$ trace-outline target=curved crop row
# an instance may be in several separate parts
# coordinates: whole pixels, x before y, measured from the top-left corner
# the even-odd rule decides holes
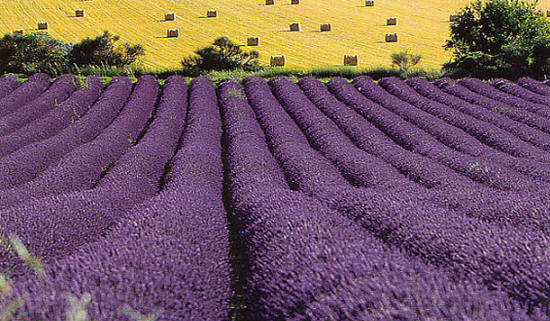
[[[531,112],[546,118],[550,118],[550,111],[545,105],[522,99],[519,95],[526,97],[530,95],[523,95],[525,90],[519,86],[503,86],[500,91],[489,84],[483,83],[481,80],[472,78],[463,78],[457,83],[473,91],[488,97],[499,101],[502,103]]]
[[[45,74],[33,74],[29,79],[7,95],[0,99],[0,116],[3,117],[39,97],[50,84],[51,78]]]
[[[271,188],[288,189],[289,187],[284,175],[278,164],[274,159],[266,145],[264,132],[256,120],[255,114],[245,100],[246,95],[241,84],[236,82],[228,81],[219,86],[218,93],[223,124],[226,159],[226,176],[232,183],[225,187],[233,194],[246,193],[251,188]]]
[[[396,78],[384,78],[377,83],[387,91],[403,101],[407,102],[413,106],[426,112],[438,118],[451,125],[464,131],[463,136],[470,136],[485,144],[474,142],[479,148],[484,157],[496,159],[510,158],[509,156],[528,158],[543,162],[550,162],[550,156],[545,152],[490,123],[484,122],[471,116],[455,110],[444,104],[432,100],[422,96],[410,87],[403,80]]]
[[[484,122],[490,123],[517,136],[521,139],[547,151],[550,151],[550,135],[520,122],[514,121],[507,117],[497,112],[488,110],[479,106],[474,105],[455,96],[444,92],[435,85],[425,79],[419,78],[412,78],[405,82],[420,94],[427,98],[469,115]]]
[[[246,95],[251,106],[256,114],[257,119],[265,133],[267,141],[272,153],[279,162],[286,174],[290,186],[295,189],[301,190],[300,185],[302,181],[299,176],[295,176],[303,173],[309,176],[316,182],[317,190],[320,194],[327,187],[341,188],[353,186],[338,172],[335,166],[318,152],[310,148],[309,143],[300,129],[271,93],[269,86],[266,81],[258,77],[248,77],[244,81]],[[292,155],[296,157],[300,157],[305,163],[298,161],[290,163],[293,167],[284,168],[285,165],[281,164],[280,159],[284,159],[288,155]],[[303,170],[301,166],[306,164],[309,159],[315,161],[315,165],[311,167],[309,172]]]
[[[403,148],[360,115],[335,98],[319,80],[309,77],[300,79],[299,84],[304,94],[326,115],[338,125],[339,129],[345,133],[358,147],[376,156],[390,164],[419,184],[430,188],[435,187],[441,188],[448,185],[461,185],[468,186],[475,183],[471,180],[453,171],[449,171],[448,168],[438,162]]]
[[[506,93],[508,93],[521,99],[526,102],[530,102],[539,105],[547,106],[550,102],[550,97],[545,96],[529,90],[520,85],[506,79],[500,78],[493,78],[488,83],[494,87]]]
[[[546,96],[550,96],[550,88],[542,83],[539,82],[529,77],[522,77],[517,80],[516,83],[532,92],[537,94]]]
[[[92,178],[87,180],[87,173],[95,173],[85,168],[66,160],[75,159],[80,159],[80,154],[75,158],[71,155],[77,154],[79,150],[86,149],[89,144],[94,145],[94,131],[100,130],[105,126],[114,126],[118,121],[111,123],[117,116],[130,95],[132,90],[132,85],[129,79],[125,77],[119,77],[114,79],[99,99],[79,121],[70,128],[66,129],[66,137],[70,137],[75,134],[89,132],[89,138],[92,142],[86,143],[63,156],[58,163],[47,168],[32,180],[10,189],[0,191],[0,208],[5,208],[21,202],[33,199],[37,199],[52,194],[58,194],[64,192],[77,190],[81,187],[86,187],[90,188],[97,182]],[[104,167],[101,167],[93,177],[99,177]],[[130,113],[124,111],[122,115]]]
[[[112,168],[96,187],[100,189],[122,189],[132,192],[138,197],[151,197],[160,190],[159,182],[165,171],[166,164],[174,155],[184,127],[188,101],[187,96],[187,84],[184,78],[179,76],[172,76],[166,80],[160,101],[152,123],[148,128],[144,136],[139,140],[137,145],[132,148],[118,159]],[[109,137],[107,141],[118,141],[113,137]],[[136,121],[130,123],[136,125]]]
[[[445,144],[476,157],[480,157],[510,168],[525,175],[535,178],[550,181],[550,170],[547,164],[550,160],[550,154],[527,143],[491,124],[480,122],[474,118],[452,110],[446,106],[432,101],[421,96],[399,79],[395,78],[386,78],[381,80],[379,84],[402,101],[407,101],[420,110],[425,110],[427,115],[421,118],[426,120],[418,126],[430,133]],[[359,86],[365,86],[365,82],[372,82],[371,78],[359,77]],[[432,126],[425,127],[425,121],[432,121]],[[448,133],[453,133],[454,139],[448,139]],[[412,123],[418,124],[417,118]],[[485,142],[486,146],[479,141]]]
[[[356,147],[346,135],[340,131],[336,125],[314,106],[302,92],[297,85],[284,78],[270,80],[273,93],[288,113],[300,127],[314,148],[335,164],[336,166],[352,184],[363,186],[377,186],[381,188],[403,188],[408,187],[413,188],[410,181],[390,165],[376,157]]]
[[[79,247],[96,239],[118,220],[122,217],[124,212],[154,195],[143,193],[137,193],[133,190],[119,189],[98,189],[51,196],[37,200],[33,200],[0,211],[0,217],[4,220],[10,222],[0,226],[0,232],[4,235],[17,234],[33,253],[46,260],[52,260],[70,254]],[[139,131],[149,117],[154,108],[158,93],[158,84],[153,77],[146,77],[142,83],[138,84],[137,91],[126,107],[130,115],[140,115],[143,119],[142,126],[137,125]],[[163,171],[151,173],[157,176],[144,181],[133,188],[141,191],[158,190],[158,183],[164,170],[165,161],[160,166]],[[150,162],[136,163],[131,159],[124,159],[113,168],[114,173],[119,173],[118,167],[124,170],[129,163],[137,167],[136,171],[146,167],[155,168]],[[3,251],[0,260],[2,264],[10,264],[18,259],[10,251]],[[136,157],[143,157],[152,152],[150,145],[143,148],[137,148]],[[119,185],[124,184],[125,178],[118,175],[113,175],[120,180],[112,182]],[[151,184],[154,179],[153,188],[148,188],[147,183]]]
[[[103,84],[100,78],[94,76],[87,79],[87,86],[80,89],[75,92],[66,100],[60,103],[54,97],[59,105],[45,115],[4,136],[0,136],[0,158],[28,144],[49,138],[72,123],[76,121],[85,114],[100,95],[103,89]],[[36,109],[36,106],[31,107]]]
[[[547,133],[550,133],[550,119],[545,118],[520,108],[505,104],[503,102],[490,98],[486,97],[459,84],[456,81],[449,78],[442,78],[435,81],[434,84],[447,93],[466,101],[491,111],[492,112],[502,114],[511,119],[525,124],[529,126]],[[478,86],[476,84],[472,84],[472,86]]]
[[[46,269],[47,278],[41,283],[33,279],[17,282],[14,287],[15,294],[28,299],[16,315],[30,320],[40,320],[44,315],[50,319],[62,318],[68,305],[63,293],[70,292],[80,297],[86,293],[91,294],[92,300],[87,309],[88,315],[96,320],[134,320],[124,313],[124,306],[128,305],[142,314],[163,320],[228,320],[230,312],[231,285],[229,259],[229,243],[225,211],[222,200],[223,171],[221,157],[221,127],[213,84],[207,78],[199,78],[192,81],[189,96],[189,109],[181,148],[173,159],[165,187],[159,195],[147,201],[130,213],[126,219],[121,219],[106,237],[87,245],[69,257],[51,264]],[[166,96],[166,106],[181,107],[179,92],[176,97]],[[181,89],[184,83],[179,79],[174,79],[173,89]]]
[[[74,123],[56,135],[46,140],[28,145],[0,159],[0,189],[12,188],[16,186],[32,180],[42,171],[61,159],[63,156],[77,147],[92,140],[103,131],[104,127],[111,122],[113,118],[99,119],[98,114],[92,114],[89,118],[87,113],[80,121]],[[150,115],[157,97],[152,95],[158,91],[158,82],[151,76],[142,76],[136,87],[135,94],[125,107],[137,113],[141,110],[147,110],[145,113]]]
[[[0,118],[0,136],[6,135],[43,116],[51,110],[58,107],[59,103],[65,101],[74,92],[76,77],[72,75],[67,74],[58,77],[52,85],[37,98],[31,102],[21,107],[9,114]]]
[[[432,283],[439,277],[446,279],[446,274],[439,271],[435,272],[428,267],[412,259],[406,263],[389,253],[377,253],[380,249],[377,241],[348,225],[349,232],[345,233],[338,229],[331,234],[326,230],[328,226],[342,228],[343,223],[339,216],[319,206],[313,209],[315,202],[303,197],[293,198],[283,191],[265,190],[254,195],[238,197],[234,200],[234,214],[241,217],[245,239],[253,252],[248,256],[258,261],[253,263],[250,299],[256,309],[252,311],[267,318],[284,319],[306,315],[331,315],[335,318],[350,319],[358,316],[350,312],[380,314],[381,319],[398,317],[381,308],[363,310],[357,306],[369,307],[378,305],[372,302],[385,297],[383,293],[388,287],[376,287],[374,282],[398,278],[410,273],[416,276],[407,280],[423,280],[418,283],[432,288],[428,296],[445,292]],[[355,189],[325,183],[333,181],[335,169],[330,174],[328,166],[323,166],[324,172],[316,173],[324,161],[312,151],[298,142],[281,145],[290,138],[282,136],[270,136],[273,120],[284,121],[282,106],[277,106],[266,85],[259,79],[249,78],[244,81],[249,102],[256,112],[274,154],[293,186],[337,208],[338,201],[333,197],[345,199],[345,204],[359,205],[372,203],[372,210],[391,214],[406,200],[384,196],[384,191],[375,192],[371,189]],[[410,300],[397,300],[405,305],[392,308],[409,310],[409,319],[415,319],[413,311],[425,311],[436,314],[445,312],[421,308],[424,299]],[[396,282],[401,285],[399,293],[404,296],[425,293],[422,289],[414,288],[419,285],[402,280]],[[384,220],[374,221],[382,214],[372,213],[364,217],[351,217],[364,225],[363,219],[373,216],[371,225],[384,224]],[[350,301],[350,296],[366,301],[352,307],[338,300]],[[283,277],[296,274],[298,280],[284,283],[277,278],[278,273]],[[434,209],[434,216],[442,220],[449,219],[440,215],[445,212],[429,204],[429,209]],[[367,281],[368,276],[363,274],[372,269],[376,271],[376,280]],[[356,278],[346,279],[343,270],[353,270]],[[489,226],[457,214],[457,217],[485,227]],[[291,128],[291,119],[287,116],[286,123],[279,123],[282,127]],[[294,260],[293,252],[287,246],[295,246],[299,254]],[[300,145],[302,149],[280,148],[287,145]],[[396,219],[395,224],[409,226],[407,221]],[[406,306],[405,302],[418,305],[418,309]],[[447,315],[448,318],[468,319],[465,315],[461,317]],[[341,267],[348,262],[354,264],[353,268]],[[451,295],[462,295],[455,287]],[[291,290],[274,284],[288,284]],[[373,293],[359,291],[366,288],[373,289]],[[397,273],[392,273],[394,264],[398,264]],[[402,208],[397,216],[408,214]],[[365,280],[369,287],[362,286],[360,280]],[[438,228],[424,231],[438,233]],[[304,241],[307,236],[317,241]],[[373,268],[378,262],[384,267]],[[461,282],[454,281],[457,287],[461,287]],[[387,237],[394,236],[385,229]],[[370,226],[379,237],[380,232]],[[423,207],[420,213],[428,215]],[[435,244],[440,240],[431,238]],[[308,267],[315,268],[310,273]],[[327,273],[326,269],[336,269]],[[346,257],[354,258],[347,262]],[[320,220],[315,214],[321,214]],[[347,251],[359,251],[353,254]],[[289,133],[293,138],[296,133]],[[329,245],[332,240],[336,245]],[[289,298],[292,293],[298,294]],[[329,276],[339,276],[334,279]],[[354,237],[358,237],[355,244]]]
[[[522,190],[535,189],[534,185],[529,178],[504,167],[485,161],[481,158],[462,153],[445,145],[427,133],[392,112],[369,100],[344,79],[340,78],[334,78],[328,84],[329,90],[339,99],[365,117],[400,145],[405,148],[431,158],[476,181],[492,187],[504,190]],[[380,100],[392,97],[378,91],[368,92],[371,97],[381,94]],[[416,120],[421,118],[420,112],[409,115]],[[452,141],[455,137],[448,133],[444,134]],[[394,106],[390,108],[399,106],[386,102],[386,106]],[[376,86],[375,84],[364,88],[366,90]],[[370,85],[369,81],[365,82],[365,86]]]
[[[11,75],[7,75],[0,78],[0,99],[1,99],[9,94],[13,91],[19,86],[21,85],[21,83],[17,78],[17,77]]]

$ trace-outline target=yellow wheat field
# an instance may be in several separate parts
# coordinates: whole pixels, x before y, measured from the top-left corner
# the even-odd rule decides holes
[[[0,32],[5,33],[20,29],[30,32],[37,29],[37,22],[48,21],[50,35],[68,41],[75,42],[86,36],[93,36],[107,30],[119,35],[123,40],[145,45],[146,55],[142,62],[145,67],[156,69],[179,67],[182,56],[191,54],[196,49],[207,45],[218,36],[227,36],[239,44],[245,44],[248,36],[260,37],[260,45],[253,48],[259,51],[261,63],[268,64],[271,55],[285,55],[287,67],[307,69],[342,66],[344,54],[358,55],[360,66],[390,66],[390,54],[406,48],[423,56],[421,66],[427,68],[438,68],[450,58],[450,53],[443,50],[442,46],[449,33],[449,15],[466,4],[468,0],[375,0],[375,7],[365,7],[365,0],[300,0],[300,5],[291,5],[289,0],[275,0],[275,5],[265,5],[265,0],[102,0],[77,1],[59,0],[0,0]],[[385,43],[385,33],[399,33],[398,43]],[[179,29],[179,38],[166,38],[167,29]],[[297,22],[301,25],[301,32],[289,32],[289,24]],[[332,32],[319,32],[321,23],[331,23]],[[385,26],[388,17],[398,17],[397,26]],[[176,13],[176,21],[164,21],[164,13]],[[218,10],[217,18],[206,18],[206,10]],[[539,1],[540,9],[550,9],[550,0]],[[85,17],[74,17],[77,9],[85,9]]]

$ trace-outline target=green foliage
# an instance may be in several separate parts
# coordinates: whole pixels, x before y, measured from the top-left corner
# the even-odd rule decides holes
[[[8,72],[29,74],[39,72],[45,72],[51,74],[60,74],[60,68],[67,65],[67,57],[71,49],[71,45],[62,41],[54,39],[48,33],[38,32],[28,34],[7,34],[0,38],[0,73],[6,73]]]
[[[422,57],[421,55],[413,54],[408,51],[410,50],[406,50],[398,53],[395,53],[391,54],[392,65],[397,67],[399,68],[401,72],[406,73],[408,72],[410,68],[418,64],[420,61]]]
[[[137,60],[146,53],[142,45],[136,44],[136,45],[125,43],[119,45],[115,44],[120,40],[119,36],[114,35],[105,30],[102,34],[94,38],[87,38],[74,45],[69,57],[70,62],[78,66],[108,66],[121,67],[129,65],[137,61]]]
[[[257,59],[259,55],[258,51],[243,52],[240,46],[234,43],[228,37],[219,37],[210,46],[199,49],[195,51],[196,55],[183,58],[182,65],[185,71],[191,73],[216,70],[216,71],[241,69],[247,71],[256,71],[262,69],[259,65]]]
[[[550,23],[546,19],[541,11],[536,8],[537,1],[531,2],[524,0],[491,0],[484,2],[476,0],[461,10],[456,21],[451,24],[451,38],[445,43],[445,49],[454,50],[453,60],[444,65],[444,71],[453,73],[457,76],[473,76],[483,78],[498,76],[516,78],[522,75],[530,75],[536,77],[540,77],[550,71]]]

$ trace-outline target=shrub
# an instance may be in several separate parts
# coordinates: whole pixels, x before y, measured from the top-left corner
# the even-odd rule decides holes
[[[67,59],[68,55],[71,50],[71,45],[62,41],[52,38],[48,33],[37,32],[29,34],[7,34],[0,38],[0,74],[7,73],[24,73],[28,74],[32,73],[43,72],[50,74],[57,74],[61,73],[67,64]]]
[[[116,35],[114,35],[105,30],[102,34],[94,38],[87,38],[74,45],[70,55],[70,62],[79,66],[108,66],[121,67],[129,65],[137,61],[137,60],[146,53],[142,45],[136,44],[124,43],[120,45],[115,44],[121,39]]]
[[[522,0],[491,0],[484,2],[476,0],[461,10],[456,19],[451,25],[451,38],[446,42],[445,49],[454,50],[453,60],[443,66],[446,72],[455,72],[458,76],[493,77],[499,76],[515,78],[521,75],[531,75],[537,77],[550,72],[550,23],[546,19],[541,11],[536,8],[537,2],[530,2]]]
[[[259,55],[258,51],[253,50],[249,52],[243,52],[240,46],[234,43],[228,37],[219,37],[210,46],[199,49],[195,51],[196,55],[183,58],[182,63],[184,69],[191,72],[230,70],[241,69],[247,71],[254,71],[262,69],[259,65],[257,59]]]
[[[408,52],[410,51],[407,50],[396,53],[391,54],[392,65],[397,66],[400,70],[400,71],[404,73],[408,72],[409,68],[418,64],[423,56],[419,55],[410,53]]]

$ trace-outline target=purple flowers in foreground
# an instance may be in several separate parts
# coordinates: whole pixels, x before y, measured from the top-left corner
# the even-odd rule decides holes
[[[74,320],[76,315],[89,320],[430,320],[548,320],[550,316],[550,207],[549,203],[550,151],[550,86],[525,77],[514,83],[500,78],[487,83],[474,79],[451,80],[444,78],[431,83],[426,80],[386,78],[377,83],[365,76],[351,81],[335,77],[325,85],[309,76],[294,84],[290,79],[249,77],[241,82],[226,80],[217,87],[205,76],[187,83],[184,77],[172,76],[161,87],[154,77],[142,76],[134,86],[127,77],[114,78],[104,91],[100,79],[90,76],[87,86],[75,91],[73,75],[62,75],[51,84],[48,76],[38,74],[23,83],[8,77],[0,78],[0,134],[0,185],[0,271],[5,286],[0,286],[0,313],[10,310],[8,320]]]

